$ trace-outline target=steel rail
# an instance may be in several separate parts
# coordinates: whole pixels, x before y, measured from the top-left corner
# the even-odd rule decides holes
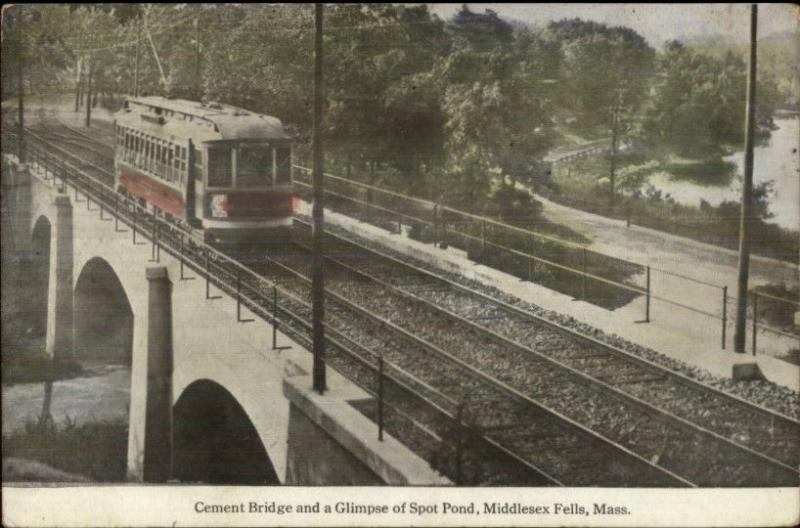
[[[215,266],[220,267],[220,263],[231,266],[235,266],[237,272],[246,272],[261,283],[261,287],[275,288],[280,291],[282,296],[292,296],[290,292],[284,290],[274,283],[264,284],[267,279],[262,276],[253,273],[246,267],[210,246],[201,243],[202,248],[215,254],[216,259]],[[533,464],[500,444],[489,435],[484,435],[484,439],[489,445],[515,460],[540,477],[556,485],[563,485],[562,483]],[[406,384],[390,375],[386,377],[435,411],[449,419],[455,419],[453,414]],[[93,184],[91,192],[103,191],[99,195],[112,192],[105,184],[99,181],[79,168],[67,164],[61,166],[68,168]],[[249,301],[249,308],[253,313],[270,322],[278,321],[278,315],[260,306],[258,302],[248,299],[244,299]],[[387,362],[390,367],[422,386],[427,390],[434,389],[425,383],[392,362]],[[292,321],[310,329],[310,323],[279,304],[277,310],[289,316]],[[232,296],[234,288],[230,283],[226,283],[217,277],[209,277],[217,287]],[[329,338],[332,344],[352,359],[359,356],[333,338]],[[204,264],[190,258],[187,263],[189,267],[202,275],[204,274]],[[49,144],[50,148],[54,148],[60,152],[84,163],[79,157],[59,147]],[[163,248],[178,258],[180,252],[168,244]],[[291,337],[301,342],[308,340],[307,336],[296,333]],[[122,220],[130,226],[134,227],[134,222],[124,214],[119,216],[125,216]],[[136,203],[125,203],[134,207],[132,214],[138,214],[139,207]],[[272,303],[262,293],[260,301],[268,305]],[[153,222],[164,222],[152,215],[149,220]],[[35,139],[43,144],[49,143],[39,136]],[[170,224],[171,230],[180,232],[180,228]],[[75,180],[70,179],[71,185],[76,188],[78,184]],[[95,195],[95,202],[106,198]],[[145,229],[143,234],[147,239],[149,230]],[[225,270],[223,274],[231,275],[230,270]],[[295,297],[294,302],[303,302]],[[449,397],[442,395],[448,400],[453,403]],[[333,334],[343,336],[338,331]],[[160,242],[169,239],[165,236]],[[125,202],[130,202],[127,198],[123,197]],[[82,192],[87,193],[86,186]]]
[[[469,324],[473,324],[474,325],[478,328],[483,328],[479,325],[474,324],[476,323],[471,323],[470,321],[462,320],[465,322]],[[507,340],[501,336],[497,335],[494,336],[496,337],[503,340]],[[388,286],[395,289],[399,291],[403,291],[392,286],[388,285],[386,286]],[[551,361],[555,361],[550,358],[544,357],[542,358]],[[565,365],[561,365],[562,367],[569,368],[571,368]],[[427,302],[418,298],[417,299],[418,301]],[[355,270],[352,270],[352,271],[364,274],[361,272],[359,272]],[[454,314],[450,314],[453,315],[455,317],[460,317]],[[644,403],[646,405],[650,405],[645,402],[641,402]],[[610,388],[613,390],[617,390],[612,387]],[[708,431],[711,435],[715,434]],[[635,359],[641,360],[641,358],[637,358]],[[513,341],[508,341],[511,343],[513,343]],[[72,156],[76,158],[78,157],[76,156]],[[517,342],[517,345],[521,346],[523,345],[519,345]],[[659,365],[659,367],[663,369],[663,367],[660,367]],[[683,420],[679,418],[677,418],[680,420]],[[727,440],[723,438],[721,438],[724,440]],[[339,263],[343,265],[345,264]],[[693,382],[696,380],[692,380]],[[374,277],[371,278],[375,279]],[[757,454],[758,456],[758,453],[754,453]],[[407,294],[410,295],[412,294]],[[589,378],[592,379],[594,378]],[[657,410],[659,409],[654,409]],[[689,424],[692,425],[694,424]]]
[[[800,421],[772,409],[755,403],[733,394],[723,391],[664,366],[588,335],[513,305],[470,287],[386,253],[382,248],[368,247],[350,237],[340,233],[333,233],[329,231],[328,235],[352,245],[372,255],[376,255],[397,265],[429,278],[470,295],[477,297],[496,306],[537,323],[547,326],[565,335],[596,347],[601,348],[625,359],[637,362],[648,368],[658,371],[694,388],[705,391],[730,400],[737,404],[746,406],[758,412],[766,414],[789,425],[800,428]],[[295,223],[308,225],[304,219],[295,218]]]
[[[491,385],[501,389],[509,395],[561,420],[583,434],[592,436],[608,446],[621,451],[631,458],[685,485],[696,486],[694,483],[656,464],[616,442],[568,417],[542,404],[526,394],[433,344],[415,335],[409,331],[371,312],[363,307],[335,292],[328,290],[325,294],[340,303],[351,308],[355,312],[377,323],[423,348],[446,359],[479,378],[483,379]],[[310,279],[302,274],[279,262],[273,260],[272,264],[306,283],[310,283]]]
[[[501,335],[483,325],[466,319],[455,313],[418,296],[386,282],[366,272],[354,268],[333,257],[325,256],[328,260],[342,267],[352,273],[367,279],[399,295],[429,308],[458,323],[465,325],[485,334],[503,346],[511,347],[524,354],[531,355],[580,379],[596,386],[606,393],[644,409],[648,414],[659,416],[686,430],[687,429],[740,451],[745,455],[760,459],[761,463],[770,465],[790,473],[796,482],[800,476],[798,470],[787,464],[731,440],[717,433],[621,390],[609,383],[596,378],[533,349],[517,341]]]

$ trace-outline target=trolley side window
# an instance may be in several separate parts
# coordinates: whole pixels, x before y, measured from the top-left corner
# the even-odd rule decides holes
[[[177,179],[181,184],[185,183],[186,179],[185,175],[181,169],[180,158],[180,145],[173,145],[169,153],[170,164],[172,172],[177,175]]]
[[[232,184],[232,162],[231,149],[227,147],[208,148],[208,187],[230,187]]]
[[[242,188],[265,187],[272,184],[273,163],[272,154],[272,149],[267,145],[242,145],[236,149],[236,188]]]
[[[276,155],[276,170],[275,185],[285,185],[291,183],[291,173],[292,153],[290,147],[279,147],[275,149]]]
[[[144,142],[144,168],[149,170],[150,164],[150,156],[151,144],[148,138],[143,138]]]
[[[123,159],[128,162],[130,161],[132,146],[132,139],[129,131],[126,130],[125,135],[125,150],[123,155]]]

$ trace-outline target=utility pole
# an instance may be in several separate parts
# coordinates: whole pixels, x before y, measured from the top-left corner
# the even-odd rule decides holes
[[[79,112],[82,94],[82,62],[80,56],[76,63],[76,72],[77,70],[76,79],[76,91],[75,108],[75,112],[78,113]]]
[[[749,70],[748,75],[745,132],[744,177],[741,206],[738,271],[738,281],[734,344],[734,352],[739,353],[745,353],[746,329],[746,320],[750,251],[749,231],[752,223],[752,209],[754,150],[754,139],[756,84],[757,17],[757,4],[751,4],[751,13]]]
[[[89,128],[91,124],[92,91],[92,84],[94,69],[94,50],[90,49],[95,46],[95,13],[92,9],[91,17],[92,16],[90,44],[88,72],[86,99],[86,119],[85,123],[87,128]]]
[[[612,127],[611,150],[609,181],[610,187],[610,208],[613,213],[616,201],[616,166],[618,145],[620,132],[623,97],[622,87],[616,90],[616,100],[612,108]]]
[[[195,94],[198,101],[202,100],[200,69],[201,60],[200,53],[199,26],[199,18],[194,18],[195,40]]]
[[[90,52],[89,67],[88,72],[86,106],[86,119],[85,123],[87,128],[89,128],[91,124],[92,91],[92,81],[94,66],[94,61],[93,52]]]
[[[136,29],[136,48],[135,57],[134,80],[134,88],[133,93],[134,97],[138,97],[139,93],[139,78],[140,56],[141,27],[141,12],[137,18]]]
[[[18,123],[19,127],[18,132],[17,155],[18,159],[21,163],[25,162],[26,155],[25,150],[24,121],[24,58],[23,41],[20,37],[17,41],[17,57],[18,61],[17,76],[18,104]]]
[[[324,167],[322,138],[323,88],[323,43],[322,39],[323,21],[323,4],[315,3],[315,43],[314,66],[314,105],[312,142],[313,154],[312,194],[313,198],[312,217],[313,221],[312,234],[313,259],[312,264],[313,359],[313,389],[321,394],[326,390],[324,323],[324,264],[323,247],[324,225],[324,198],[323,175]]]

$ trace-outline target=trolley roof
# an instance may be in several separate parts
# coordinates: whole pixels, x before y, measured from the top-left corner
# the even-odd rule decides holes
[[[219,103],[204,103],[180,99],[171,99],[159,96],[128,98],[125,106],[117,115],[118,122],[137,127],[151,130],[155,127],[168,129],[169,135],[185,135],[199,141],[256,139],[277,140],[288,140],[289,136],[285,132],[281,121],[274,117],[256,113],[240,108]]]

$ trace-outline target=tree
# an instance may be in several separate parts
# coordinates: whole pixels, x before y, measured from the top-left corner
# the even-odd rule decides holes
[[[657,63],[657,81],[653,83],[653,93],[647,106],[641,128],[642,135],[650,143],[668,153],[673,152],[681,156],[691,158],[703,158],[719,155],[725,145],[740,145],[744,140],[742,121],[745,109],[746,66],[741,57],[729,51],[719,57],[698,53],[675,40],[666,43]],[[771,122],[772,109],[779,101],[777,85],[773,78],[765,73],[759,80],[759,123],[767,127]]]
[[[489,195],[493,180],[503,185],[529,174],[534,161],[549,147],[548,135],[543,132],[552,124],[549,117],[553,86],[544,81],[552,79],[557,53],[553,55],[551,45],[526,28],[516,31],[491,10],[479,15],[465,7],[446,25],[454,43],[451,52],[440,60],[435,69],[445,97],[442,106],[446,120],[445,135],[447,194],[459,205],[475,209]]]
[[[550,23],[547,30],[550,38],[560,43],[563,55],[560,80],[563,85],[561,105],[566,108],[574,108],[580,125],[587,128],[598,126],[604,128],[611,137],[610,192],[610,202],[613,208],[615,197],[616,156],[621,138],[631,130],[634,117],[647,96],[654,63],[655,53],[643,37],[630,28],[620,26],[610,27],[604,24],[576,19],[567,19]]]

